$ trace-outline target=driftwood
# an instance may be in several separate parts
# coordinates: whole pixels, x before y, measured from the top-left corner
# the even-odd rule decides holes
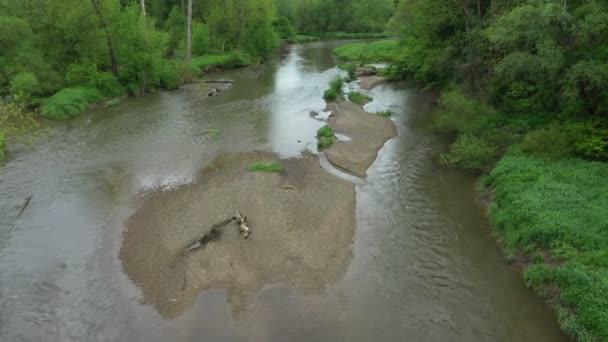
[[[18,214],[17,213],[17,218],[19,218],[23,213],[29,204],[33,196],[27,196],[25,200],[23,205],[22,205]]]
[[[236,220],[239,225],[239,229],[244,239],[247,239],[250,233],[251,233],[250,229],[247,225],[247,216],[243,216],[238,210],[234,219]]]
[[[221,233],[222,229],[233,221],[236,221],[239,226],[239,230],[245,240],[251,232],[250,228],[247,225],[247,217],[243,215],[237,211],[235,216],[226,218],[226,219],[213,225],[209,230],[190,244],[188,246],[185,251],[191,251],[200,248],[212,240],[218,237]]]
[[[219,79],[217,80],[207,80],[203,82],[205,83],[209,83],[230,84],[234,82],[234,80],[228,79]]]

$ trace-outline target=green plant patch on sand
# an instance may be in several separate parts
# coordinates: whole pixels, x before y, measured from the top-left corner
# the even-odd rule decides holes
[[[387,110],[388,111],[382,111],[375,113],[378,115],[382,117],[390,117],[392,116],[392,112]]]
[[[317,131],[317,136],[318,142],[317,146],[319,150],[323,150],[328,148],[334,144],[335,140],[335,133],[332,128],[328,126],[324,126]]]
[[[250,164],[248,167],[248,171],[253,172],[259,172],[276,173],[280,173],[284,170],[281,164],[277,162],[257,162]]]
[[[61,90],[54,95],[43,102],[41,110],[41,114],[46,117],[57,120],[64,120],[77,115],[85,109],[92,103],[100,100],[102,96],[98,90],[94,88],[80,87],[75,87],[71,88],[66,88]]]
[[[526,283],[540,294],[548,297],[557,308],[560,324],[565,331],[581,341],[608,341],[608,181],[608,168],[605,163],[587,161],[575,158],[551,159],[534,156],[512,147],[485,180],[485,185],[493,190],[494,200],[490,208],[489,215],[511,259],[521,259],[526,263],[525,277]]]
[[[352,102],[358,105],[364,105],[374,100],[370,97],[359,92],[352,92],[348,94],[348,99]]]

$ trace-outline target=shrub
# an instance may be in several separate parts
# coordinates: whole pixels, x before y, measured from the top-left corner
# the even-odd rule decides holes
[[[335,133],[332,128],[328,126],[324,126],[317,131],[317,136],[318,142],[317,146],[319,150],[323,150],[328,148],[334,144],[335,140]]]
[[[160,86],[165,89],[172,90],[177,89],[182,82],[184,72],[185,68],[184,64],[180,61],[165,61],[164,65],[159,74]]]
[[[329,89],[325,91],[324,95],[324,99],[329,102],[330,101],[334,101],[341,97],[343,93],[342,89],[344,82],[342,78],[338,77],[337,77],[331,81],[329,85]]]
[[[207,25],[203,23],[198,22],[194,22],[192,30],[192,54],[200,56],[209,53],[209,43],[210,45],[209,29]]]
[[[537,155],[552,158],[566,156],[574,151],[574,149],[572,136],[566,132],[564,128],[556,124],[547,127],[532,131],[525,136],[521,146],[523,150]]]
[[[445,93],[441,96],[439,109],[434,118],[434,126],[436,130],[446,133],[454,132],[459,133],[466,133],[476,135],[481,135],[491,124],[492,120],[496,113],[493,108],[480,102],[466,96],[456,89]]]
[[[359,92],[350,92],[348,95],[348,99],[352,102],[358,105],[364,105],[369,102],[373,100],[372,98]]]
[[[24,99],[28,99],[33,95],[40,93],[40,86],[39,82],[37,78],[33,73],[29,72],[20,72],[11,79],[10,86],[10,92],[15,95],[18,95],[26,98]]]
[[[348,75],[346,81],[349,82],[355,81],[357,78],[356,73],[357,65],[353,63],[344,63],[340,65],[339,64],[339,68],[344,70],[347,71]]]
[[[398,60],[402,49],[397,40],[385,40],[381,41],[367,43],[363,42],[349,44],[339,47],[334,50],[334,54],[339,58],[346,60],[351,60],[373,62],[393,62]]]
[[[473,172],[485,172],[491,169],[491,168],[496,161],[498,156],[497,148],[489,144],[482,139],[469,134],[465,134],[459,136],[455,143],[451,145],[448,153],[442,155],[442,159],[444,163],[462,169]]]
[[[390,117],[392,116],[392,112],[387,110],[388,111],[384,111],[378,112],[376,114],[383,117]]]
[[[290,39],[297,35],[296,34],[289,19],[287,17],[281,16],[274,20],[272,24],[275,30],[281,39]]]
[[[320,40],[320,38],[316,36],[300,35],[296,35],[291,38],[287,40],[290,43],[295,44],[311,42],[318,41]]]
[[[261,171],[259,172],[276,173],[280,173],[284,170],[281,164],[277,162],[257,162],[250,164],[248,167],[248,171],[252,172],[256,172]]]
[[[48,99],[44,101],[41,112],[43,116],[53,119],[59,120],[63,120],[74,116],[86,108],[92,103],[101,99],[101,95],[98,89],[82,87],[75,87],[73,88],[67,88],[63,89]]]
[[[251,56],[247,55],[246,53],[242,52],[239,50],[234,50],[230,52],[228,62],[227,60],[226,66],[232,68],[244,67],[250,64],[251,64]]]

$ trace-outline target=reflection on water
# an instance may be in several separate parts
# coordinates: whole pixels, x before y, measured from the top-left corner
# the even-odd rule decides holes
[[[173,320],[163,320],[152,308],[141,304],[139,291],[123,274],[117,257],[124,221],[134,210],[142,193],[151,189],[169,188],[195,180],[202,166],[220,152],[270,149],[285,157],[297,156],[305,150],[316,151],[315,131],[325,123],[309,116],[311,111],[321,112],[326,107],[321,97],[329,81],[339,73],[330,50],[341,42],[298,45],[284,61],[262,68],[230,71],[216,77],[236,79],[234,86],[219,96],[202,100],[196,88],[132,99],[117,107],[89,112],[69,123],[53,123],[52,133],[33,145],[17,147],[10,160],[0,166],[0,340],[5,341],[495,341],[559,341],[563,339],[547,306],[523,286],[518,271],[504,264],[475,199],[472,178],[435,166],[433,158],[445,143],[424,129],[430,108],[428,97],[399,85],[383,85],[368,93],[375,99],[365,107],[371,111],[392,110],[401,135],[387,144],[369,173],[367,183],[354,179],[358,192],[356,239],[354,243],[354,258],[345,278],[318,296],[303,296],[277,284],[268,284],[245,314],[235,317],[231,311],[230,298],[222,289],[202,293],[193,310]],[[17,207],[28,195],[33,195],[32,203],[18,220]],[[207,132],[219,130],[223,133],[212,137]]]

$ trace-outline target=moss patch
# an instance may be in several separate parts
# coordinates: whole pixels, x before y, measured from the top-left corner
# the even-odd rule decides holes
[[[250,164],[248,167],[248,171],[253,172],[259,172],[276,173],[280,173],[283,171],[283,167],[280,163],[276,162],[257,162]]]

